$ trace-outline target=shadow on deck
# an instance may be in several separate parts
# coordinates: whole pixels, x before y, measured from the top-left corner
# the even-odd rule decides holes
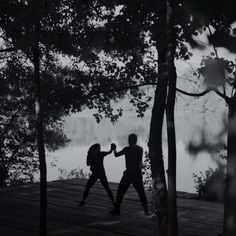
[[[48,182],[48,235],[63,236],[61,235],[72,236],[78,235],[87,236],[117,236],[121,235],[132,236],[157,236],[157,228],[155,219],[150,216],[146,217],[143,215],[143,211],[137,195],[132,186],[126,195],[121,208],[121,216],[112,216],[108,214],[112,208],[110,200],[106,195],[105,191],[102,187],[99,182],[92,188],[86,203],[83,207],[78,207],[78,203],[82,195],[86,181],[79,179]],[[39,184],[31,184],[22,186],[4,189],[0,189],[0,232],[1,236],[33,236],[38,235],[39,207]],[[215,236],[222,232],[223,216],[223,205],[218,203],[206,202],[187,198],[188,194],[180,193],[178,199],[178,209],[179,231],[179,236]],[[110,185],[113,192],[116,194],[117,184],[111,183]],[[148,192],[148,199],[150,204],[151,195]]]

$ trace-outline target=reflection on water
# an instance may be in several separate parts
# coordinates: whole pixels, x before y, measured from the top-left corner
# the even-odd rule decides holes
[[[108,150],[111,142],[117,143],[119,149],[127,145],[127,136],[131,133],[136,133],[139,138],[138,143],[147,151],[147,143],[150,120],[150,114],[141,119],[137,117],[132,113],[125,116],[114,125],[108,120],[104,120],[99,124],[97,124],[92,116],[81,116],[67,118],[65,122],[65,131],[67,135],[71,140],[71,145],[52,154],[57,158],[56,167],[49,167],[48,172],[48,180],[54,180],[58,178],[58,168],[63,168],[69,170],[73,169],[79,166],[89,173],[89,169],[86,165],[86,154],[90,145],[97,142],[101,144],[103,150]],[[207,129],[209,138],[214,139],[217,133],[217,127],[220,127],[221,118],[211,117],[212,115],[208,117],[208,124],[204,126],[204,119],[200,114],[192,116],[190,120],[187,115],[178,116],[176,117],[177,147],[177,189],[182,191],[195,192],[192,174],[211,167],[215,168],[216,164],[212,160],[210,155],[206,153],[202,153],[198,155],[198,158],[193,159],[187,151],[186,147],[189,141],[193,138],[197,140],[202,129]],[[107,156],[104,163],[109,181],[118,182],[120,179],[125,168],[125,163],[123,157],[115,158],[112,153],[111,155]],[[164,135],[164,147],[165,165],[166,163],[167,154],[166,145],[166,138]],[[49,155],[48,164],[52,161]]]

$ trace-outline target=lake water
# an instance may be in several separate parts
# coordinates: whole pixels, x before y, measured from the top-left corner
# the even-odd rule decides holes
[[[86,155],[90,145],[97,142],[101,144],[102,150],[108,150],[111,143],[113,142],[117,144],[119,150],[127,145],[127,135],[135,132],[138,136],[138,143],[147,151],[147,144],[150,121],[150,113],[141,119],[136,117],[135,112],[128,112],[114,125],[108,120],[104,119],[101,123],[97,124],[91,114],[85,113],[80,113],[65,119],[65,132],[71,140],[70,145],[65,148],[50,154],[47,159],[48,165],[48,180],[57,180],[59,175],[58,168],[63,168],[67,170],[71,170],[78,167],[83,168],[84,172],[89,172],[89,169],[86,165]],[[198,173],[210,167],[214,168],[218,166],[210,154],[203,152],[199,153],[195,158],[189,154],[187,147],[190,140],[198,140],[203,130],[206,132],[209,139],[214,140],[221,127],[222,120],[222,116],[217,113],[202,114],[198,113],[186,112],[176,116],[177,151],[177,189],[182,191],[195,192],[193,177],[193,173]],[[125,167],[125,162],[123,157],[116,158],[111,154],[105,158],[104,164],[109,181],[119,182]],[[165,163],[167,167],[167,156],[166,137],[164,134],[164,151]],[[50,164],[56,158],[56,167],[51,167]]]

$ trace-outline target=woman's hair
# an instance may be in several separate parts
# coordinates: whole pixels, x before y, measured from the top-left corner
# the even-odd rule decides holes
[[[88,151],[88,155],[89,154],[93,153],[96,149],[100,148],[100,144],[96,143],[92,145],[91,145]]]
[[[100,148],[100,144],[96,143],[96,144],[91,145],[88,151],[87,156],[87,164],[89,167],[92,163],[93,159],[93,154],[95,150]]]

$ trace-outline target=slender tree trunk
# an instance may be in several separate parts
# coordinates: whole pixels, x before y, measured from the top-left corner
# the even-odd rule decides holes
[[[224,236],[235,236],[236,234],[236,96],[234,96],[230,101],[228,104],[229,105],[228,122],[228,127],[227,152],[227,165],[226,182],[225,190],[224,213]]]
[[[178,234],[177,217],[177,211],[176,196],[177,198],[176,189],[176,141],[175,130],[174,109],[175,105],[176,83],[176,74],[175,67],[173,67],[168,71],[170,72],[169,79],[170,77],[169,86],[167,101],[166,115],[167,123],[168,150],[168,236],[177,236]]]
[[[167,67],[167,43],[166,45],[167,40],[166,27],[167,27],[166,8],[166,0],[160,0],[159,3],[159,18],[156,35],[158,44],[157,46],[158,50],[158,78],[153,107],[150,127],[149,144],[149,156],[151,163],[151,167],[153,183],[153,203],[155,212],[157,216],[159,228],[159,236],[167,236],[168,231],[167,224],[167,193],[165,175],[165,171],[163,159],[162,142],[162,131],[164,114],[165,110],[167,89],[167,82],[168,78]]]
[[[166,110],[167,127],[168,149],[168,236],[178,236],[177,214],[176,193],[176,144],[175,125],[174,112],[175,108],[176,90],[176,81],[177,77],[176,70],[174,62],[176,47],[176,37],[174,19],[175,21],[175,5],[173,0],[169,0],[167,4],[168,4],[167,9],[167,20],[168,26],[167,30],[168,54],[168,90]]]
[[[44,129],[42,112],[41,105],[41,99],[40,66],[40,59],[39,42],[39,38],[40,26],[38,22],[35,26],[35,41],[33,47],[33,55],[34,73],[35,95],[35,103],[36,121],[37,137],[38,145],[38,149],[40,165],[40,236],[46,236],[47,234],[47,171],[45,154],[44,135]]]

